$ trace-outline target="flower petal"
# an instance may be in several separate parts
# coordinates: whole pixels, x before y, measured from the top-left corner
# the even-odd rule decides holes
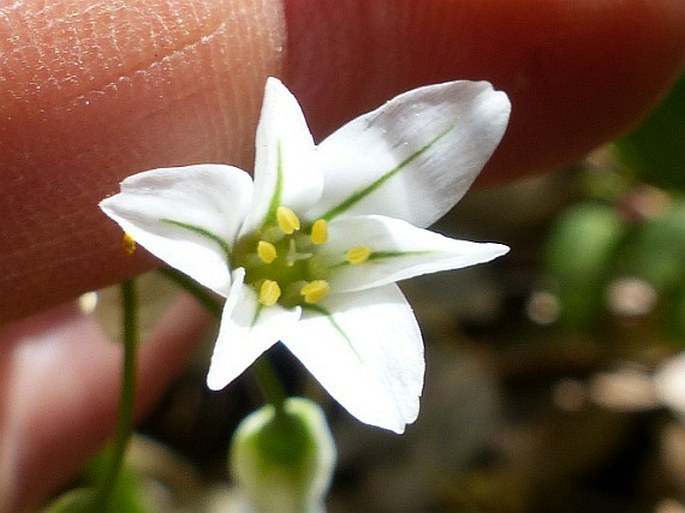
[[[258,229],[266,222],[274,222],[278,206],[284,205],[297,212],[304,210],[319,200],[323,186],[323,176],[316,158],[313,140],[298,102],[279,80],[270,77],[266,84],[262,109],[256,135],[255,194],[250,214],[241,233],[247,233]]]
[[[234,282],[224,308],[219,332],[212,357],[207,379],[207,386],[213,390],[221,390],[238,376],[264,352],[279,340],[282,334],[298,321],[301,314],[301,308],[287,310],[277,305],[263,307],[258,303],[256,293],[243,283],[245,272],[240,267],[234,274]]]
[[[402,433],[406,424],[415,421],[419,410],[419,397],[423,386],[424,366],[422,338],[413,312],[395,284],[362,292],[332,296],[323,301],[321,307],[307,308],[301,321],[281,339],[284,343],[331,395],[354,416],[363,422]]]
[[[453,269],[457,269],[489,261],[508,252],[509,248],[501,244],[481,243],[452,239],[431,231],[413,226],[405,221],[381,216],[360,216],[339,219],[329,224],[329,241],[320,252],[321,262],[331,266],[330,274],[327,278],[332,292],[345,292],[371,288],[424,274]],[[346,258],[347,252],[354,247],[363,247],[371,250],[367,261],[355,265],[348,262]]]
[[[460,200],[498,144],[508,123],[510,104],[505,93],[496,91],[486,82],[457,81],[419,88],[397,96],[381,107],[346,124],[323,141],[318,148],[326,181],[322,199],[307,216],[311,219],[322,217],[329,219],[342,215],[379,214],[406,220],[420,227],[428,226],[441,217]]]
[[[154,169],[128,177],[121,184],[121,192],[100,202],[100,208],[137,242],[160,259],[222,295],[226,296],[230,287],[229,257],[232,244],[248,211],[252,195],[253,184],[249,175],[240,169],[224,165],[205,164],[182,167]]]

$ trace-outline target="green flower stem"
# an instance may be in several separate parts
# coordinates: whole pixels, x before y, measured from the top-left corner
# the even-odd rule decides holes
[[[270,362],[266,356],[262,356],[252,366],[253,373],[266,401],[273,405],[280,412],[287,397],[284,386]],[[184,274],[170,267],[162,267],[159,271],[164,276],[189,293],[220,322],[223,309],[221,302],[209,291]]]
[[[274,369],[270,361],[264,355],[255,361],[253,365],[253,371],[265,399],[274,406],[277,412],[283,412],[283,408],[287,395],[280,379]]]
[[[123,465],[124,458],[133,429],[134,401],[136,382],[136,357],[138,341],[137,297],[135,285],[132,279],[121,283],[121,297],[123,312],[122,318],[123,344],[123,360],[122,383],[118,421],[110,459],[107,470],[97,488],[95,493],[92,511],[100,513],[108,510],[109,501]]]

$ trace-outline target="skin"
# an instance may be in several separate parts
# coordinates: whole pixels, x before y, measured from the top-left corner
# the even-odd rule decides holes
[[[129,257],[121,251],[121,232],[95,208],[100,199],[115,192],[122,177],[150,168],[199,162],[228,162],[250,170],[253,138],[265,77],[279,75],[300,99],[317,138],[399,92],[424,84],[459,78],[488,79],[512,97],[512,122],[503,142],[481,177],[483,183],[503,182],[572,162],[589,150],[626,130],[652,107],[685,64],[685,3],[680,0],[595,0],[586,3],[561,0],[395,0],[388,9],[385,3],[362,0],[216,0],[209,2],[180,0],[26,0],[0,5],[0,176],[4,193],[0,208],[0,323],[0,440],[0,512],[24,510],[66,481],[111,432],[116,408],[119,353],[92,321],[64,303],[84,291],[111,284],[156,265],[142,250]],[[209,319],[186,298],[143,346],[139,411],[142,415],[181,368]]]

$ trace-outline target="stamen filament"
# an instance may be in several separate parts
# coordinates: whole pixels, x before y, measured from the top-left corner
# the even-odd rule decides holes
[[[350,249],[347,253],[347,260],[350,264],[357,265],[363,263],[368,260],[371,254],[371,248],[364,246],[358,246]]]
[[[290,209],[287,207],[281,206],[277,208],[276,214],[277,222],[279,227],[284,233],[289,235],[299,230],[301,226],[300,221],[296,214]]]
[[[328,295],[330,287],[327,281],[323,280],[315,280],[306,284],[300,291],[300,293],[303,297],[306,303],[313,304],[318,302]]]
[[[281,295],[281,291],[280,287],[276,281],[270,280],[264,280],[260,288],[259,297],[258,299],[259,303],[265,306],[272,306],[277,302]]]
[[[313,244],[317,245],[321,245],[327,242],[328,238],[328,232],[327,221],[324,219],[319,219],[312,225],[310,238]]]
[[[257,253],[262,262],[269,264],[273,262],[278,256],[276,248],[272,243],[266,241],[260,240],[257,246]]]

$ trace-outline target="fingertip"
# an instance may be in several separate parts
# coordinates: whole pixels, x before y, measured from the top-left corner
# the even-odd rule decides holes
[[[280,0],[218,0],[204,3],[186,0],[131,0],[124,3],[93,0],[31,0],[0,7],[0,42],[0,66],[4,70],[0,84],[0,176],[4,191],[11,191],[0,204],[0,239],[3,243],[0,253],[0,290],[0,321],[15,318],[69,299],[86,290],[102,287],[152,267],[155,262],[141,250],[131,258],[120,251],[121,232],[96,208],[99,201],[117,191],[118,182],[128,175],[151,168],[202,162],[220,162],[251,166],[254,134],[265,78],[280,71],[284,41],[284,24]]]

